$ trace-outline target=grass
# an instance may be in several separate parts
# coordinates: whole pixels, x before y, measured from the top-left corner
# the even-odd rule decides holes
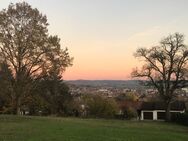
[[[0,118],[0,141],[188,141],[188,127],[162,122],[150,122],[130,121],[126,121],[95,119],[84,119],[70,118],[36,117],[26,117],[12,116],[2,115]]]

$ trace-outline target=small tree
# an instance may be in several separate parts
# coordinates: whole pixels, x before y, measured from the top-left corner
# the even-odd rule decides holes
[[[118,105],[119,103],[119,107],[121,110],[122,118],[131,119],[136,118],[137,116],[137,110],[139,106],[138,97],[134,94],[136,93],[131,92],[127,92],[129,93],[122,94],[117,97],[116,98]]]
[[[104,97],[97,95],[91,95],[93,96],[88,96],[84,97],[85,104],[84,104],[87,108],[88,111],[87,111],[89,115],[90,116],[98,118],[113,118],[117,112],[118,111],[118,107],[116,101],[113,99],[104,98]]]
[[[48,25],[46,16],[40,13],[36,8],[34,10],[27,2],[21,2],[23,3],[10,4],[8,8],[0,11],[0,61],[6,62],[10,68],[14,76],[15,82],[13,86],[13,90],[12,97],[14,98],[16,110],[18,115],[20,112],[20,108],[23,100],[28,94],[33,87],[36,81],[47,75],[51,75],[51,72],[56,72],[60,74],[64,71],[66,67],[70,66],[72,62],[72,59],[69,55],[67,49],[62,49],[60,45],[60,40],[57,36],[53,36],[49,35],[48,30]]]
[[[186,85],[187,76],[188,68],[188,48],[184,43],[184,35],[178,33],[174,33],[176,34],[170,35],[162,40],[158,46],[153,47],[149,49],[144,48],[140,48],[136,51],[135,56],[144,59],[145,65],[144,64],[141,70],[136,69],[132,71],[132,76],[135,77],[144,77],[149,79],[151,83],[157,90],[159,94],[164,101],[166,105],[166,120],[170,121],[170,104],[175,100],[177,95],[176,91],[177,89]]]

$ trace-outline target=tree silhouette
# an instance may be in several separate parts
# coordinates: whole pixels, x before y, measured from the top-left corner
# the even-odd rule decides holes
[[[70,57],[67,49],[62,49],[60,45],[60,39],[56,36],[51,36],[48,32],[48,28],[47,17],[39,12],[37,8],[33,9],[29,4],[24,2],[13,4],[11,3],[7,9],[0,11],[0,61],[6,62],[6,63],[10,68],[14,77],[15,81],[14,86],[14,90],[12,94],[15,98],[15,106],[17,110],[17,114],[21,113],[20,112],[20,107],[23,99],[29,92],[32,88],[35,80],[40,79],[45,76],[55,73],[61,76],[61,74],[66,68],[72,64],[72,58]]]
[[[164,101],[166,105],[166,120],[170,120],[170,104],[175,100],[177,95],[176,90],[181,87],[185,87],[187,78],[188,70],[188,48],[184,43],[184,35],[183,35],[179,33],[174,33],[176,34],[170,35],[162,40],[158,46],[153,47],[149,49],[143,48],[139,48],[134,55],[136,57],[144,59],[145,65],[140,69],[142,70],[134,69],[131,76],[136,77],[144,77],[149,79],[151,83],[157,90],[159,94]]]

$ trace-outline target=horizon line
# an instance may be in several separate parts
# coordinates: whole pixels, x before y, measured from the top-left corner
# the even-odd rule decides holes
[[[73,79],[67,80],[69,79],[62,79],[65,81],[137,81],[141,79],[123,79],[125,80],[119,79]]]

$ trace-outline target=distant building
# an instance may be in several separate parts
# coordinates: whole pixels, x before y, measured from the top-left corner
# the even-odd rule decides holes
[[[140,110],[140,119],[143,120],[164,120],[165,118],[165,104],[162,102],[143,102],[141,106],[139,112]],[[176,101],[171,104],[171,109],[170,111],[173,116],[173,113],[184,113],[186,108],[184,102]]]
[[[188,95],[188,87],[186,87],[184,88],[181,89],[186,92]]]

